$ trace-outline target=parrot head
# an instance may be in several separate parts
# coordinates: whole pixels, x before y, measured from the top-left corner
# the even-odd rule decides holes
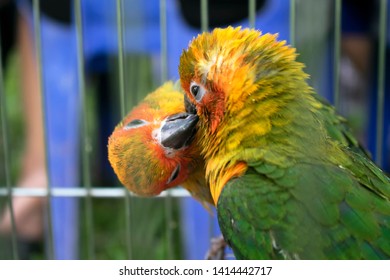
[[[109,139],[108,146],[109,161],[121,183],[129,190],[138,195],[145,196],[157,195],[167,189],[182,184],[197,200],[211,202],[211,197],[204,179],[204,164],[196,147],[192,142],[195,134],[195,127],[198,119],[196,115],[184,113],[184,94],[179,91],[172,82],[168,82],[150,94],[123,119],[116,127]]]
[[[253,29],[245,29],[229,27],[223,29],[217,28],[210,32],[205,32],[199,35],[191,41],[180,57],[179,72],[181,85],[186,94],[185,106],[188,113],[196,113],[199,117],[197,131],[201,153],[205,159],[206,165],[206,177],[212,194],[216,203],[223,187],[231,178],[240,176],[246,172],[248,162],[255,162],[267,157],[279,163],[285,158],[266,152],[267,144],[280,145],[287,148],[289,153],[294,154],[297,148],[293,139],[288,136],[295,132],[293,126],[288,124],[297,121],[294,112],[300,110],[300,102],[315,103],[312,98],[307,98],[312,92],[306,81],[308,75],[303,72],[303,64],[296,61],[296,54],[295,49],[287,46],[285,41],[277,41],[277,35],[265,34]]]
[[[245,29],[229,27],[223,29],[217,28],[210,32],[206,32],[199,35],[190,42],[188,49],[184,50],[180,58],[179,71],[181,84],[186,94],[186,107],[188,112],[196,111],[200,118],[200,123],[209,134],[214,134],[224,119],[225,115],[240,111],[246,106],[266,100],[270,96],[284,91],[283,86],[288,87],[294,77],[289,75],[290,65],[296,58],[295,49],[286,46],[285,41],[277,41],[277,35],[267,34],[262,35],[260,31],[252,29]],[[267,108],[268,113],[277,110],[278,104],[270,104]],[[251,99],[251,94],[259,89],[263,90],[261,94]],[[303,64],[295,63],[292,68],[300,70]],[[306,77],[302,71],[303,81]],[[285,85],[281,82],[286,79]]]

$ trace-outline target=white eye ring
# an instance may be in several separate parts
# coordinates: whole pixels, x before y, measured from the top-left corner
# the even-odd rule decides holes
[[[206,89],[201,85],[193,81],[192,81],[190,85],[190,91],[193,96],[194,96],[195,100],[199,102],[203,97],[206,93]]]

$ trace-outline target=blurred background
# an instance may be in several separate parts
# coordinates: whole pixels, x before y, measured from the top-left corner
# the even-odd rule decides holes
[[[344,0],[227,0],[56,0],[0,0],[0,44],[1,48],[0,93],[0,259],[203,259],[209,247],[211,238],[220,235],[214,212],[206,210],[183,190],[178,188],[157,198],[140,198],[129,195],[119,183],[107,160],[107,139],[121,118],[121,105],[127,113],[140,100],[164,81],[178,79],[178,63],[181,52],[192,38],[202,31],[230,25],[254,27],[264,32],[279,33],[279,38],[296,47],[300,55],[298,59],[306,64],[306,71],[311,77],[309,83],[345,116],[358,139],[371,153],[373,158],[386,172],[390,172],[390,81],[389,76],[390,20],[387,0],[362,1]]]

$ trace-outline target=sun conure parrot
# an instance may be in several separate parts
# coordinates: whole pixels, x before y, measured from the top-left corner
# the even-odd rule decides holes
[[[390,259],[390,180],[369,158],[348,130],[342,118],[336,114],[334,108],[324,102],[307,83],[308,75],[303,72],[304,65],[296,61],[297,53],[283,41],[277,41],[277,35],[265,34],[255,30],[228,27],[201,34],[190,42],[189,47],[181,55],[179,69],[181,84],[188,98],[186,107],[188,112],[196,111],[199,117],[197,136],[206,167],[206,178],[217,209],[219,224],[225,239],[232,248],[237,259]]]
[[[195,126],[199,117],[184,112],[184,95],[180,90],[180,86],[171,82],[167,82],[150,94],[123,119],[116,127],[109,139],[108,146],[109,161],[122,184],[129,190],[137,195],[146,196],[157,195],[167,189],[181,184],[198,200],[205,206],[212,203],[210,192],[205,181],[204,163],[197,146],[192,144]]]

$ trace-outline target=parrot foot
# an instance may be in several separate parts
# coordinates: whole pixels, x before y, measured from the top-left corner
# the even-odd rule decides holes
[[[211,239],[211,244],[210,248],[207,253],[205,257],[206,260],[224,260],[225,258],[225,249],[227,245],[222,235],[218,236],[220,237],[215,237]]]

